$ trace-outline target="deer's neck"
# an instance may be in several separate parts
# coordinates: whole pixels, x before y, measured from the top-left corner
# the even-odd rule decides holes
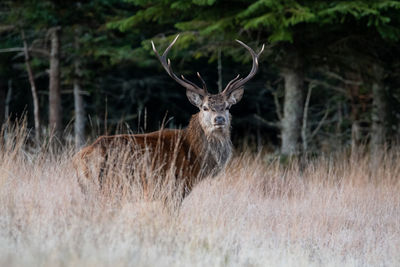
[[[197,156],[201,162],[204,175],[210,174],[215,175],[224,168],[230,159],[232,154],[232,144],[230,138],[230,133],[229,129],[222,131],[216,131],[209,133],[205,132],[202,127],[199,121],[199,112],[198,114],[193,115],[190,121],[189,125],[186,130],[186,137],[189,143],[192,150]]]

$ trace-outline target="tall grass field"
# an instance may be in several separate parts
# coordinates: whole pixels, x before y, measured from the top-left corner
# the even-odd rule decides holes
[[[267,160],[265,155],[248,152],[237,152],[224,172],[213,178],[206,179],[198,183],[190,194],[182,201],[161,196],[174,194],[172,186],[154,187],[150,195],[143,194],[139,184],[130,183],[128,188],[113,187],[105,193],[94,190],[82,193],[71,160],[74,153],[71,145],[55,151],[45,146],[33,149],[26,144],[26,129],[22,127],[10,128],[0,145],[0,266],[244,266],[400,266],[400,152],[396,149],[383,153],[378,164],[372,164],[370,159],[361,152],[350,155],[344,152],[319,157],[302,164],[293,163],[283,164],[276,160]],[[146,179],[150,181],[164,178],[148,172]]]

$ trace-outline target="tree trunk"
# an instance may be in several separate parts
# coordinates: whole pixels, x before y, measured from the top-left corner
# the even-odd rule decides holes
[[[359,147],[362,141],[363,134],[361,130],[360,116],[362,103],[361,101],[362,95],[360,92],[360,86],[362,80],[361,75],[357,72],[346,72],[346,76],[348,80],[356,81],[360,82],[358,83],[346,84],[345,87],[349,94],[351,101],[351,117],[350,115],[352,125],[351,126],[351,152],[352,156],[356,156],[359,152]]]
[[[8,82],[8,88],[5,101],[5,118],[7,118],[8,119],[10,115],[10,106],[12,98],[13,90],[12,84],[12,80],[10,79]]]
[[[50,131],[55,137],[59,139],[61,138],[62,124],[61,93],[60,90],[60,61],[59,57],[60,49],[59,33],[60,27],[55,27],[50,29],[51,47],[50,60],[49,83],[49,125]]]
[[[379,66],[375,64],[373,70],[375,78],[372,84],[373,103],[372,106],[372,124],[370,145],[371,155],[374,158],[378,158],[381,151],[386,140],[386,135],[387,105],[387,101],[383,83],[382,84],[383,74],[383,69]]]
[[[220,48],[218,51],[218,58],[217,62],[218,66],[217,67],[218,75],[218,79],[217,83],[218,87],[218,92],[222,92],[223,88],[222,87],[222,52]]]
[[[80,48],[79,43],[78,33],[79,32],[75,31],[75,40],[74,40],[76,55],[74,61],[75,75],[73,83],[74,98],[75,118],[74,131],[75,129],[75,145],[76,149],[80,148],[84,145],[85,141],[85,112],[84,108],[83,97],[81,93],[81,85],[80,80],[82,75],[80,67],[81,63],[78,53]]]
[[[2,126],[5,121],[5,108],[6,90],[6,84],[4,80],[2,79],[0,79],[0,132],[2,127]]]
[[[281,125],[282,125],[281,134],[281,153],[284,155],[291,156],[299,153],[299,144],[301,128],[301,124],[304,106],[303,99],[304,98],[303,85],[304,80],[301,61],[297,54],[293,53],[288,59],[291,67],[287,67],[283,69],[282,74],[284,81],[285,90],[284,103],[284,112]]]
[[[28,45],[25,37],[25,33],[22,29],[21,31],[21,35],[23,43],[24,49],[24,51],[25,63],[28,75],[29,83],[30,83],[33,102],[34,112],[35,136],[35,140],[38,145],[40,141],[40,127],[41,129],[40,123],[39,102],[37,91],[36,87],[33,72],[30,63],[30,55]]]
[[[351,131],[351,148],[352,154],[357,153],[358,151],[359,145],[360,147],[362,137],[361,130],[360,122],[357,118],[352,120]]]

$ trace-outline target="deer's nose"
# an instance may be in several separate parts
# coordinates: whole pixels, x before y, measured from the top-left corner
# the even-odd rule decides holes
[[[225,118],[222,116],[216,116],[214,120],[215,124],[221,125],[219,124],[225,124]]]

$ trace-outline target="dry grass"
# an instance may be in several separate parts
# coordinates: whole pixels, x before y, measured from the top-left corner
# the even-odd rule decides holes
[[[42,148],[41,152],[27,152],[24,148],[24,129],[17,127],[2,146],[0,154],[0,266],[250,266],[400,266],[400,156],[398,152],[391,152],[384,155],[381,164],[372,169],[366,157],[348,157],[343,154],[319,159],[308,163],[306,168],[300,172],[296,164],[284,167],[277,162],[266,163],[261,156],[244,153],[234,158],[226,172],[216,178],[203,180],[180,205],[170,205],[166,208],[162,201],[149,201],[133,194],[139,190],[132,190],[117,198],[91,191],[86,197],[80,191],[70,161],[72,153],[67,149],[58,154]],[[160,190],[154,194],[163,194]]]

